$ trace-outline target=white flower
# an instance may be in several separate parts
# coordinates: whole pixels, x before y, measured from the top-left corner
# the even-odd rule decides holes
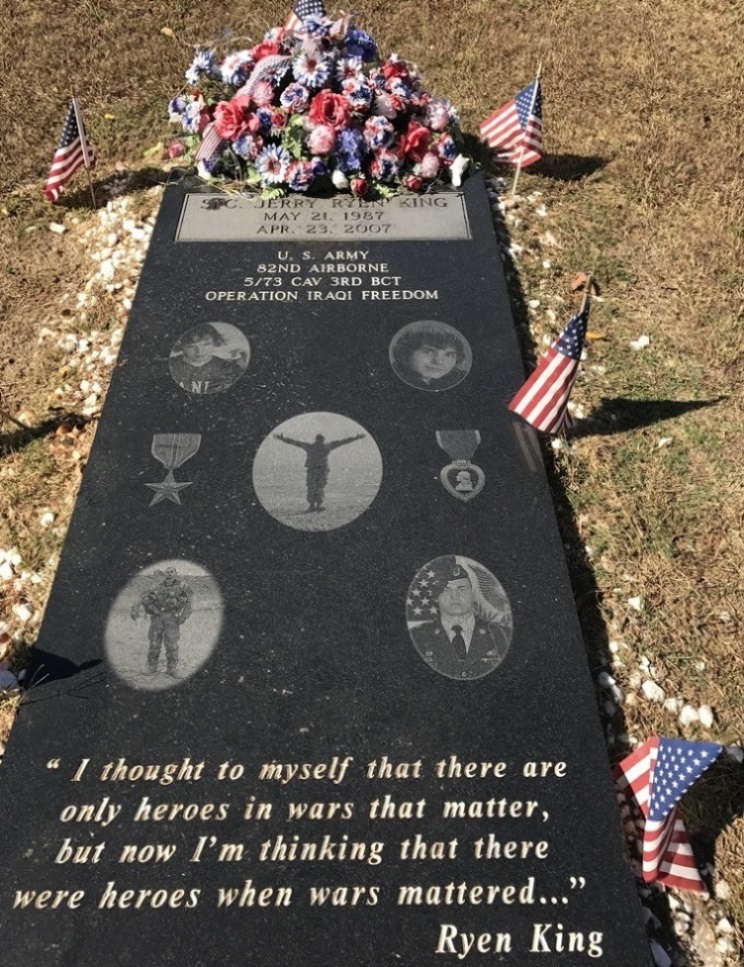
[[[342,190],[349,188],[349,181],[341,170],[335,169],[332,173],[331,177],[334,185],[337,189]]]
[[[450,168],[451,181],[454,187],[460,187],[462,183],[462,177],[469,165],[469,158],[468,158],[462,154],[458,154]]]

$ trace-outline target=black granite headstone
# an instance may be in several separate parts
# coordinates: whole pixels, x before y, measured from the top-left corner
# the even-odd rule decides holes
[[[414,967],[453,963],[643,965],[648,956],[555,518],[535,438],[506,407],[524,377],[483,182],[473,178],[462,191],[367,204],[348,197],[261,202],[171,185],[167,190],[39,639],[37,667],[9,745],[0,781],[0,957],[14,967],[234,967],[297,964],[307,967]]]

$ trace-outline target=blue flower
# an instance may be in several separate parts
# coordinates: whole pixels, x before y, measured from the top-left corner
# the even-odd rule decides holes
[[[264,183],[273,184],[285,181],[292,159],[288,152],[282,147],[277,145],[269,145],[262,150],[255,162],[256,168]]]
[[[307,108],[309,101],[310,93],[307,88],[298,83],[292,83],[283,91],[280,97],[280,104],[291,113],[296,112],[302,112]]]
[[[296,161],[290,165],[287,175],[287,182],[290,190],[297,191],[307,191],[314,179],[312,162],[304,161]]]
[[[257,157],[261,140],[250,134],[244,134],[233,143],[233,150],[238,156],[246,160],[252,160]]]
[[[363,30],[355,27],[350,27],[346,39],[346,45],[348,53],[352,56],[360,57],[366,62],[373,60],[377,53],[377,46],[374,40],[370,34]]]
[[[253,64],[250,51],[246,50],[242,50],[226,57],[221,66],[221,77],[223,82],[230,85],[238,87],[243,85],[248,78]]]
[[[313,177],[318,178],[322,177],[328,173],[328,168],[324,161],[317,158],[315,158],[311,161]]]
[[[294,61],[292,66],[295,79],[301,83],[312,89],[321,88],[329,78],[333,62],[328,58],[321,56],[316,56],[303,51]]]
[[[202,76],[207,75],[219,78],[221,74],[216,62],[216,53],[212,48],[198,51],[190,67],[185,73],[186,80],[193,85],[197,85]]]
[[[393,142],[395,134],[394,127],[387,118],[378,115],[369,118],[365,123],[364,134],[365,139],[372,149],[377,150],[387,147]]]
[[[344,85],[343,91],[352,110],[359,111],[368,109],[372,103],[373,93],[371,89],[366,83],[362,82],[358,83],[348,82],[348,86]]]
[[[187,104],[186,100],[179,96],[175,96],[169,103],[168,108],[169,120],[172,122],[182,122],[182,116],[186,108]]]
[[[182,123],[184,130],[190,133],[198,133],[200,128],[202,104],[197,100],[193,100],[187,105],[182,116]]]
[[[331,23],[325,18],[314,15],[310,15],[303,20],[301,32],[309,38],[318,41],[329,34]]]
[[[270,135],[273,123],[273,112],[267,108],[258,108],[255,112],[260,124],[260,128],[261,134]]]
[[[383,150],[376,155],[371,164],[370,168],[370,172],[372,176],[386,182],[393,180],[399,172],[400,166],[400,162],[396,155],[389,151]]]
[[[343,84],[344,81],[350,80],[358,80],[363,79],[362,59],[358,57],[343,57],[338,60],[335,69],[335,75],[338,82]]]
[[[364,140],[361,132],[355,129],[344,129],[339,132],[334,158],[339,168],[345,172],[353,172],[361,170],[363,162],[364,146]]]

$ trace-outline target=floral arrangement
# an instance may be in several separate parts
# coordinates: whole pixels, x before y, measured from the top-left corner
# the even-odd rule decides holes
[[[256,46],[218,56],[216,49],[199,49],[186,73],[188,88],[169,102],[170,120],[181,125],[183,134],[170,147],[170,156],[197,163],[200,177],[228,179],[262,191],[268,198],[325,187],[350,190],[355,196],[392,195],[401,188],[424,192],[440,181],[459,186],[470,161],[462,152],[462,138],[457,114],[448,100],[437,98],[425,90],[416,67],[394,54],[380,60],[376,43],[367,31],[354,27],[349,16],[334,20],[322,14],[295,19],[298,27],[273,27]]]

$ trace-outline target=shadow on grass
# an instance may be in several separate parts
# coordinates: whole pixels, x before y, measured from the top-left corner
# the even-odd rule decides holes
[[[589,176],[603,169],[608,164],[610,159],[598,156],[586,156],[571,154],[558,154],[556,155],[545,155],[530,168],[531,172],[557,181],[576,181]]]
[[[97,209],[105,207],[106,203],[113,198],[131,194],[159,185],[165,184],[169,176],[167,171],[152,167],[145,167],[129,171],[117,172],[107,177],[93,180],[93,192],[95,196]],[[64,193],[56,203],[58,207],[69,209],[92,208],[91,188],[86,184],[81,184],[76,190]]]
[[[571,438],[578,438],[597,435],[609,435],[628,431],[678,417],[687,412],[714,406],[727,399],[724,395],[708,400],[693,400],[685,401],[663,400],[640,401],[621,397],[611,399],[603,398],[600,404],[588,417],[577,424],[570,434]]]
[[[66,412],[55,415],[36,424],[23,429],[19,427],[8,433],[0,433],[0,458],[22,449],[33,441],[44,437],[56,432],[60,427],[64,426],[70,429],[74,427],[82,427],[92,422],[92,418],[86,417],[79,414]]]

